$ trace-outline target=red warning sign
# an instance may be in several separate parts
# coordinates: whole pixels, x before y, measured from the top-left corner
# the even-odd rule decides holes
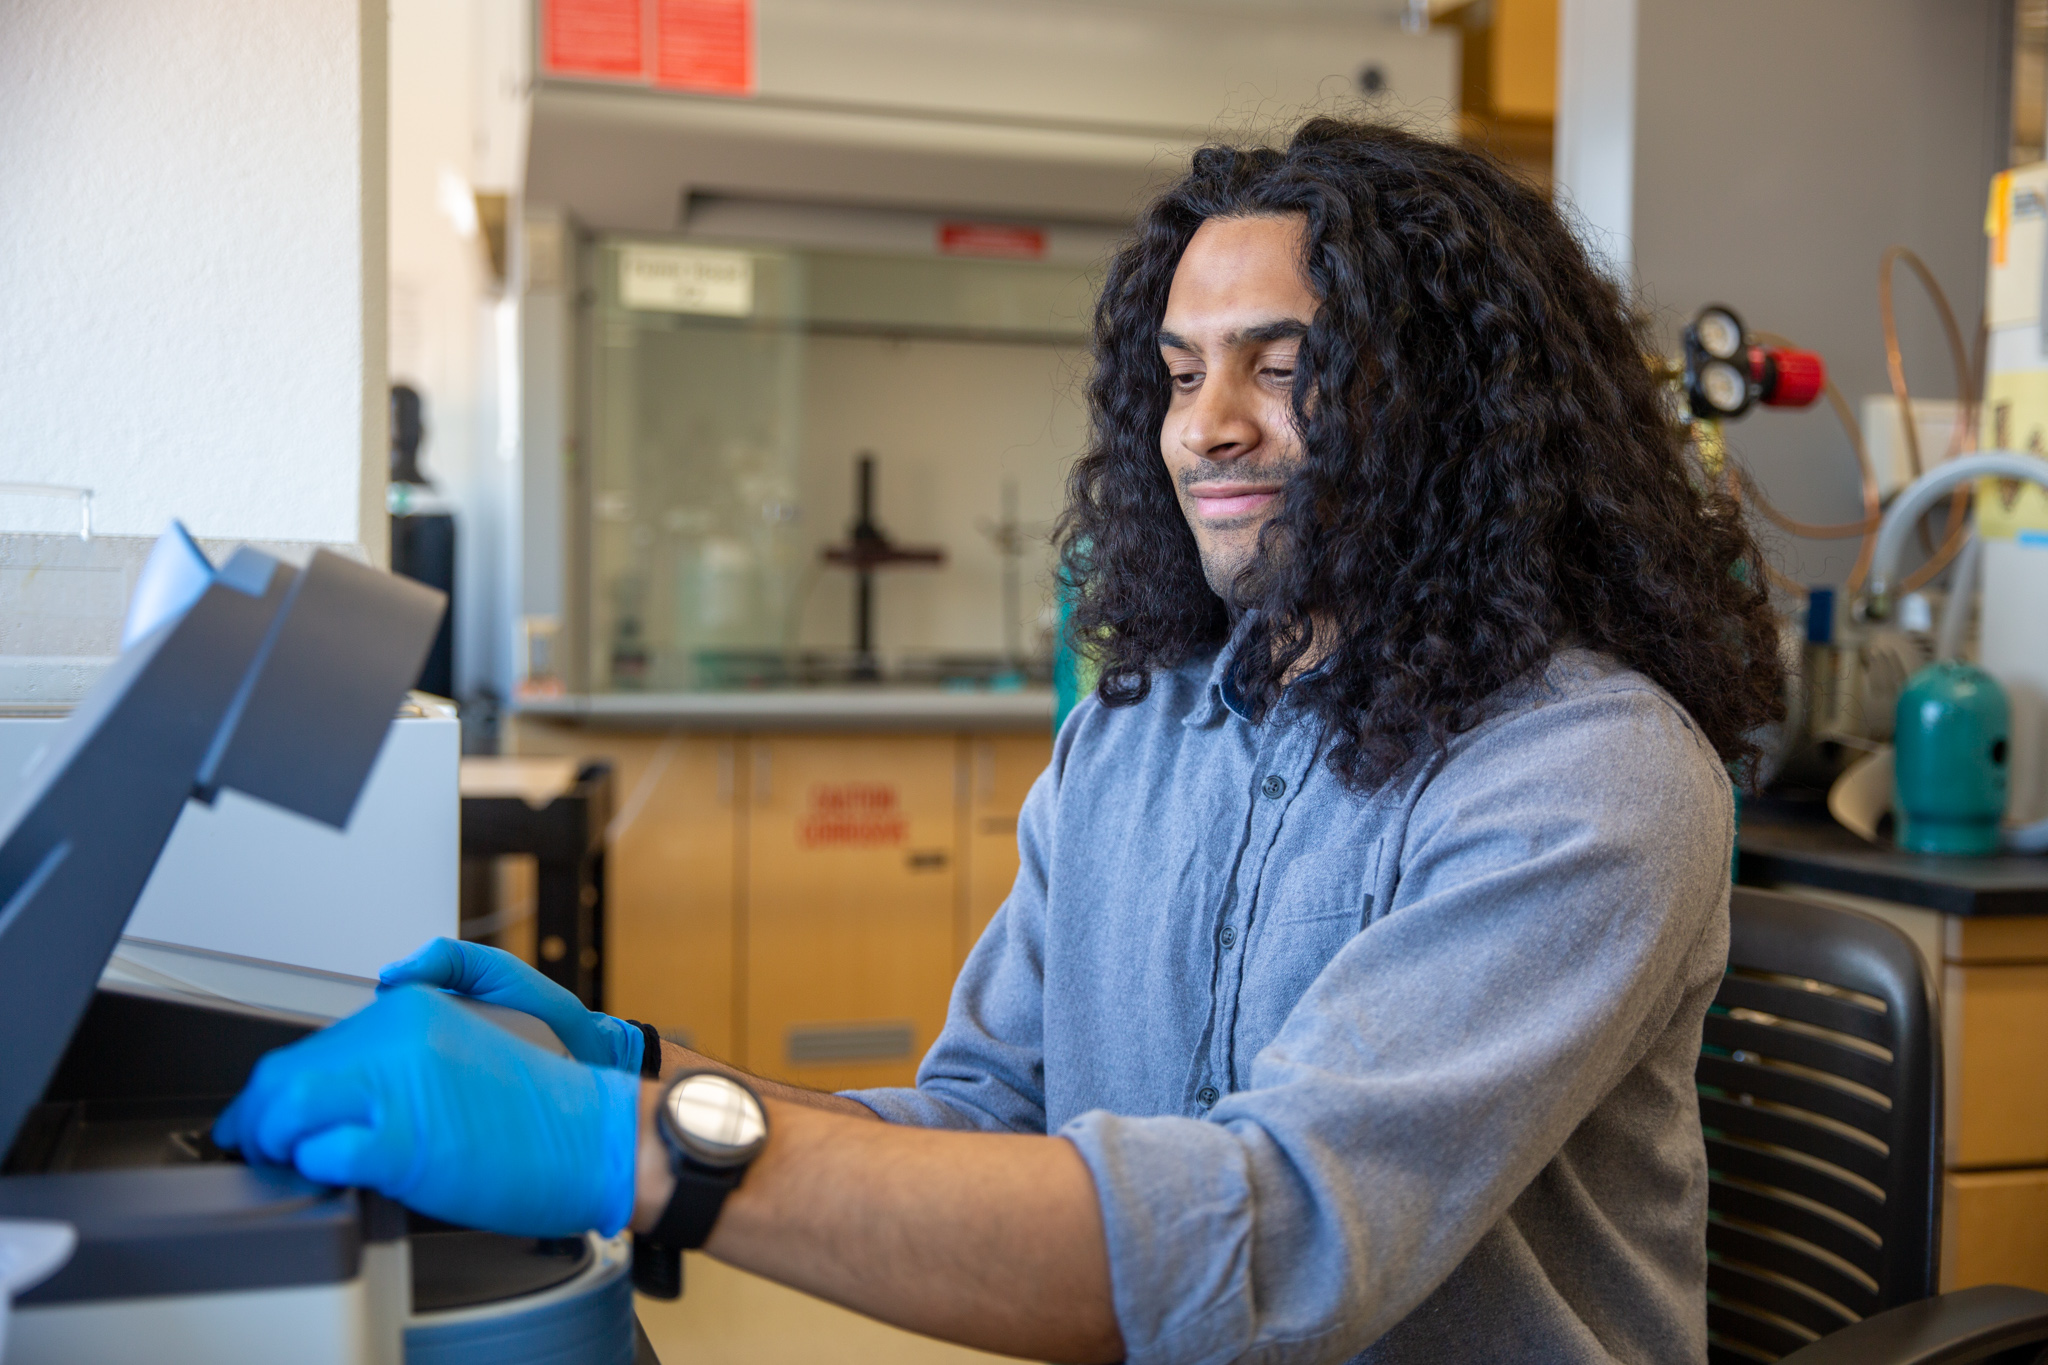
[[[943,222],[939,225],[937,248],[943,254],[1016,259],[1042,259],[1046,253],[1046,232],[1033,226],[972,222]]]
[[[748,95],[754,92],[753,0],[657,0],[655,83],[665,88],[734,95]]]
[[[908,835],[909,819],[900,809],[897,790],[887,783],[855,782],[817,785],[810,788],[808,808],[797,829],[798,843],[804,847],[882,847],[902,844]]]
[[[544,0],[542,11],[542,65],[549,74],[631,79],[645,78],[644,0]]]

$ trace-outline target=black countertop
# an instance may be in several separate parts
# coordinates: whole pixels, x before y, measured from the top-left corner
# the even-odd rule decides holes
[[[1869,844],[1825,815],[1786,805],[1745,802],[1740,829],[1739,880],[1746,884],[1797,884],[1856,894],[1962,916],[2048,915],[2048,856],[1944,857],[1906,853],[1891,845]]]

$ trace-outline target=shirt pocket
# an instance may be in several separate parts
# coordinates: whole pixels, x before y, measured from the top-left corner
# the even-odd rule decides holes
[[[1337,955],[1362,931],[1372,898],[1361,887],[1355,902],[1303,904],[1281,910],[1254,929],[1248,946],[1238,998],[1238,1017],[1234,1035],[1233,1072],[1242,1071],[1282,1028],[1300,1000]]]
[[[1372,904],[1370,859],[1354,857],[1323,857],[1312,853],[1291,859],[1269,872],[1260,889],[1255,916],[1273,927],[1350,920],[1355,930],[1364,928]]]

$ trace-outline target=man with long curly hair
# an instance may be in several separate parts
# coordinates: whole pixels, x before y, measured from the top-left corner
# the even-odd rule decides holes
[[[1731,771],[1753,757],[1749,734],[1776,714],[1779,676],[1759,554],[1734,510],[1690,472],[1649,367],[1643,328],[1542,196],[1482,155],[1384,128],[1315,119],[1285,149],[1205,147],[1113,258],[1096,317],[1091,443],[1076,465],[1060,540],[1078,642],[1101,662],[1101,686],[1069,719],[1020,819],[1021,875],[966,965],[915,1087],[826,1096],[760,1081],[769,1135],[736,1190],[693,1216],[709,1253],[916,1330],[1011,1353],[1081,1361],[1704,1361],[1706,1171],[1693,1078],[1703,1017],[1726,958]],[[549,1016],[579,1057],[626,1068],[605,1072],[480,1044],[409,991],[338,1027],[330,1055],[278,1053],[223,1122],[222,1136],[332,1180],[371,1182],[433,1213],[515,1231],[574,1225],[664,1227],[685,1196],[631,1071],[717,1066],[555,999],[486,950],[438,944],[386,977],[452,987]],[[468,1120],[421,1100],[459,1088],[498,1124],[486,1142],[420,1136]],[[562,1152],[544,1180],[494,1163],[493,1146]],[[431,1024],[376,1033],[377,1010]]]

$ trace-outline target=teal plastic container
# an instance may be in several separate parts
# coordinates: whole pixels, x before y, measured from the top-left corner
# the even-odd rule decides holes
[[[1909,679],[1896,709],[1895,804],[1898,846],[1910,852],[1963,856],[1988,856],[1999,851],[2008,784],[2008,701],[2000,684],[1984,670],[1960,661],[1939,661],[1920,670]]]

